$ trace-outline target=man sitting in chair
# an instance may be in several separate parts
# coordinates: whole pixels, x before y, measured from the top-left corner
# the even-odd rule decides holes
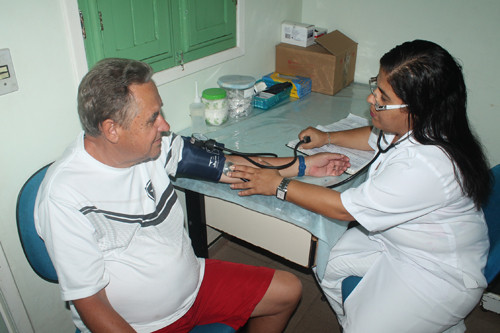
[[[152,67],[139,61],[120,59],[106,59],[99,62],[83,79],[78,90],[78,112],[84,130],[49,169],[39,191],[35,208],[35,222],[38,233],[44,240],[49,254],[57,272],[63,299],[69,301],[75,325],[83,332],[187,332],[197,325],[219,322],[237,329],[248,321],[248,330],[254,332],[282,332],[301,297],[301,283],[293,274],[283,271],[199,258],[195,256],[185,228],[183,212],[169,177],[181,174],[215,181],[230,182],[242,181],[228,177],[222,173],[225,160],[245,164],[245,160],[197,148],[181,137],[169,132],[170,127],[161,114],[162,102],[152,77]],[[315,176],[338,175],[348,167],[348,159],[336,153],[306,157],[306,174]],[[290,162],[290,158],[263,158],[264,162],[275,165]],[[283,176],[296,176],[298,163],[280,171]]]

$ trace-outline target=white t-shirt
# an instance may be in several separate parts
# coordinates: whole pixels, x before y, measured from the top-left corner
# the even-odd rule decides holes
[[[183,141],[180,136],[171,135],[163,138],[162,153],[158,159],[126,168],[113,168],[94,159],[84,150],[84,133],[82,132],[61,158],[50,167],[40,188],[35,209],[35,222],[38,232],[43,239],[57,272],[63,300],[81,299],[92,295],[104,288],[112,306],[137,332],[150,332],[166,326],[183,316],[194,302],[202,280],[204,269],[204,260],[196,257],[192,249],[190,240],[184,226],[184,214],[168,175],[175,175],[181,156]],[[88,331],[80,319],[76,310],[71,307],[75,323],[82,332]]]
[[[486,225],[482,211],[476,209],[472,200],[464,195],[455,177],[453,164],[444,151],[436,146],[419,144],[411,137],[401,140],[398,145],[379,157],[370,167],[367,180],[358,187],[349,189],[341,194],[342,203],[349,213],[364,227],[371,233],[369,237],[380,242],[392,258],[412,263],[462,288],[486,287],[486,281],[482,273],[486,262],[489,244]],[[370,139],[370,145],[377,151],[376,143],[378,130],[373,130]],[[391,142],[392,138],[388,134],[387,141]]]

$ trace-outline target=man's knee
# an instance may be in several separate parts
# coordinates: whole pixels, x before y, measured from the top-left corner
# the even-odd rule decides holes
[[[302,296],[302,283],[294,274],[284,271],[276,270],[272,280],[264,296],[252,313],[252,317],[257,316],[275,314],[292,310],[296,307]]]
[[[302,284],[299,278],[295,275],[289,272],[285,271],[277,270],[274,275],[273,280],[271,284],[275,281],[277,285],[276,287],[279,291],[283,298],[285,302],[293,304],[297,304],[301,298],[302,294]]]

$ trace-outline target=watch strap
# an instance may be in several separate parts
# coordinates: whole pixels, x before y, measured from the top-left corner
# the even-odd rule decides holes
[[[291,180],[292,179],[287,178],[283,178],[281,182],[277,188],[276,193],[276,197],[281,200],[285,200],[286,199],[287,191],[288,186]]]

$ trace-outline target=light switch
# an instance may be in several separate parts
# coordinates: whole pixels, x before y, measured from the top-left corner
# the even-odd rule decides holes
[[[18,85],[9,49],[0,49],[0,96],[18,90]]]

